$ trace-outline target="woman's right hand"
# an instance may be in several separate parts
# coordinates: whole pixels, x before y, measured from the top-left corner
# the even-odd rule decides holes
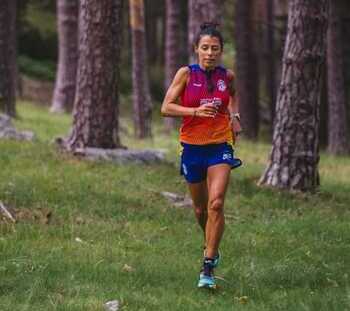
[[[215,105],[211,103],[206,103],[208,104],[204,104],[196,108],[194,108],[194,111],[193,116],[200,117],[209,117],[214,118],[217,113],[217,109]]]

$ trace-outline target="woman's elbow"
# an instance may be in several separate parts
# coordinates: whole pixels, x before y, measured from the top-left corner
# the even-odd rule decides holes
[[[162,105],[161,110],[161,116],[165,117],[168,116],[168,111],[166,106],[164,105]]]

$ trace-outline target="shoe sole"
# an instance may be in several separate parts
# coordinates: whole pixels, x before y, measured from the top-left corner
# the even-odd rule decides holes
[[[218,288],[217,284],[210,285],[206,284],[205,285],[199,286],[197,287],[200,289],[216,290]]]

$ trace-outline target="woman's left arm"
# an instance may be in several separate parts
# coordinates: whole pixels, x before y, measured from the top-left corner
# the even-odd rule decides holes
[[[230,117],[231,125],[235,135],[239,135],[242,131],[241,125],[240,122],[239,105],[236,97],[236,93],[234,83],[235,77],[233,71],[229,70],[227,70],[227,74],[229,82],[229,86],[228,86],[230,94],[229,102],[228,106],[228,110]]]

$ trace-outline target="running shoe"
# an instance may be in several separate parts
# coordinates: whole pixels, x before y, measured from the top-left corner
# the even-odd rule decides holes
[[[218,249],[218,253],[215,257],[214,255],[213,262],[213,267],[216,268],[218,267],[221,257],[221,254],[219,250]],[[206,248],[204,245],[203,255],[204,259],[206,256]]]
[[[200,273],[199,277],[198,288],[216,289],[217,287],[216,283],[215,282],[214,273],[213,260],[211,259],[205,258],[203,263],[203,267]]]

